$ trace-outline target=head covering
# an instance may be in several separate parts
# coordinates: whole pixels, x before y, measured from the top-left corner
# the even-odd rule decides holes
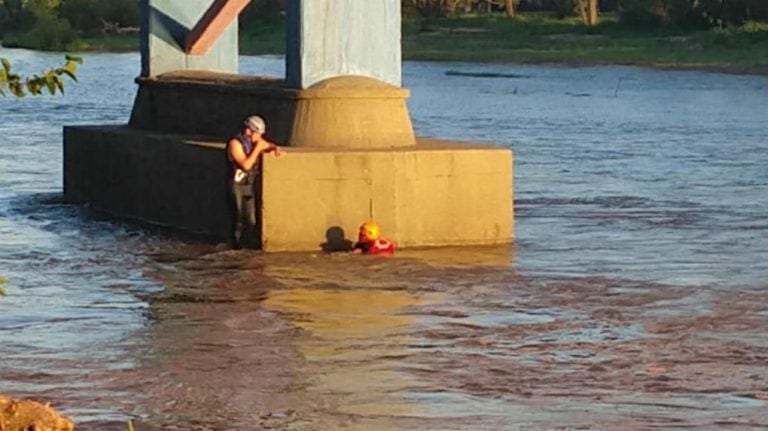
[[[373,241],[377,240],[380,236],[380,230],[378,225],[372,222],[366,222],[361,225],[359,229],[359,239],[369,241]]]
[[[260,133],[264,133],[266,129],[265,121],[261,117],[257,115],[253,115],[246,118],[244,122],[244,126],[250,128],[253,132]]]

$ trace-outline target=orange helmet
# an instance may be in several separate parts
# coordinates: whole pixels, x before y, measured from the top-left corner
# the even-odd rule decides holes
[[[370,222],[366,222],[361,225],[359,229],[359,240],[374,241],[378,239],[380,235],[380,230],[377,224]]]

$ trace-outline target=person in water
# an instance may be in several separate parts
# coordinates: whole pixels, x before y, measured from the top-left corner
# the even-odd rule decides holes
[[[255,234],[257,230],[257,206],[260,200],[259,176],[261,155],[265,153],[272,153],[280,158],[284,153],[280,147],[264,138],[266,127],[265,121],[259,116],[253,115],[245,118],[241,131],[227,142],[227,151],[229,166],[229,183],[234,209],[234,225],[233,246],[240,249],[243,245],[246,233]]]
[[[354,246],[352,252],[358,254],[377,254],[390,255],[394,253],[395,249],[395,244],[381,236],[379,226],[372,222],[366,222],[361,225],[358,232],[358,241]]]

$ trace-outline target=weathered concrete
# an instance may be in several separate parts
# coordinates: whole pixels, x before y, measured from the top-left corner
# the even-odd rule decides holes
[[[203,55],[207,53],[234,21],[251,0],[216,0],[197,23],[190,31],[185,39],[185,50],[187,54],[198,55]]]
[[[372,77],[396,87],[401,87],[401,0],[288,0],[287,11],[287,31],[286,70],[288,86],[295,88],[309,88],[315,84],[329,78],[346,75],[358,75]]]
[[[400,0],[289,0],[288,21],[287,79],[239,76],[237,72],[237,23],[222,30],[244,3],[213,0],[142,0],[142,75],[129,126],[66,127],[64,139],[64,172],[65,200],[85,203],[123,217],[130,217],[228,240],[232,229],[226,173],[225,140],[239,129],[247,115],[258,114],[267,120],[267,138],[291,147],[284,159],[264,158],[261,181],[262,195],[259,235],[265,251],[318,250],[324,242],[344,243],[344,233],[351,241],[360,222],[373,219],[382,226],[385,235],[402,247],[506,243],[513,239],[512,151],[494,146],[415,139],[406,103],[409,92],[401,87]],[[187,55],[185,47],[199,53],[210,50],[206,55]]]
[[[257,112],[267,121],[269,138],[278,143],[289,143],[293,146],[378,148],[415,145],[415,139],[406,103],[409,91],[366,77],[336,77],[318,83],[308,89],[299,90],[286,87],[280,79],[194,71],[182,71],[137,80],[140,86],[130,121],[132,127],[152,131],[209,135],[223,140],[236,130],[243,118]]]
[[[148,78],[138,78],[139,88],[129,123],[130,127],[156,132],[206,135],[218,140],[226,139],[239,129],[245,117],[257,113],[267,120],[267,136],[276,143],[287,143],[290,137],[298,94],[298,90],[286,88],[281,79],[195,71],[181,71]]]
[[[307,89],[299,91],[290,141],[292,146],[300,147],[365,148],[377,148],[410,146],[416,143],[406,103],[409,91],[367,77],[346,76],[327,79],[320,82]]]
[[[151,133],[122,126],[80,126],[64,128],[64,196],[66,201],[74,203],[89,203],[91,207],[120,216],[150,222],[219,238],[227,238],[232,230],[225,172],[226,159],[222,143],[205,142],[190,136]]]
[[[236,20],[227,26],[226,30],[219,30],[217,39],[203,55],[191,55],[186,52],[186,40],[193,29],[213,4],[212,0],[141,0],[140,6],[141,16],[141,28],[140,39],[142,66],[141,76],[147,77],[178,70],[203,70],[233,73],[238,73],[238,32]]]
[[[512,183],[512,152],[507,149],[491,146],[421,139],[415,146],[390,149],[356,149],[290,148],[285,158],[264,158],[263,174],[262,243],[265,251],[320,250],[330,231],[342,229],[352,241],[358,225],[372,217],[380,224],[385,234],[401,246],[417,246],[506,243],[513,238]],[[207,142],[199,137],[151,133],[122,126],[65,127],[65,199],[71,202],[89,202],[93,207],[119,215],[175,227],[224,239],[228,238],[232,229],[226,190],[226,168],[223,142]]]
[[[420,139],[416,146],[385,150],[335,149],[304,149],[291,151],[286,158],[264,158],[262,218],[263,222],[262,244],[265,251],[317,250],[332,227],[341,228],[349,239],[354,240],[360,222],[374,219],[388,238],[403,247],[416,246],[494,244],[510,242],[513,238],[512,183],[512,151],[495,146]]]

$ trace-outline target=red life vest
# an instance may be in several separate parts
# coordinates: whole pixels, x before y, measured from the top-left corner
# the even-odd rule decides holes
[[[380,238],[368,244],[368,249],[364,251],[368,254],[393,254],[395,250],[395,244],[383,238]]]

